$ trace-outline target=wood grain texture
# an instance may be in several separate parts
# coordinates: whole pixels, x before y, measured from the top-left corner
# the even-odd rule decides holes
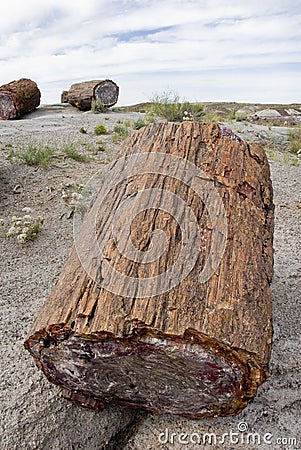
[[[6,120],[9,119],[19,119],[23,115],[36,109],[40,104],[41,93],[36,83],[29,79],[23,78],[17,81],[13,81],[0,87],[0,119]]]
[[[62,386],[65,396],[74,400],[80,398],[81,404],[98,408],[108,403],[114,403],[147,409],[156,412],[168,412],[194,418],[206,416],[236,414],[255,396],[258,386],[267,376],[272,337],[272,308],[270,286],[273,273],[273,215],[272,188],[267,157],[260,145],[243,142],[229,130],[221,128],[217,125],[189,121],[180,124],[168,123],[153,124],[140,130],[124,142],[119,161],[114,163],[100,186],[93,205],[86,215],[78,237],[56,285],[38,315],[25,345],[50,381]],[[190,233],[190,216],[181,211],[181,220],[175,220],[177,209],[183,202],[194,213],[200,232],[189,236],[189,241],[185,242],[181,222],[187,221]],[[165,233],[165,249],[158,259],[144,263],[143,254],[148,255],[156,245],[154,231],[161,230]],[[222,201],[227,223],[226,232],[215,233],[222,216],[212,217],[208,212],[219,197]],[[225,241],[225,248],[218,265],[205,282],[200,275],[213,252],[217,254]],[[162,274],[171,273],[175,266],[180,267],[177,279],[169,280],[171,288],[162,290]],[[138,161],[149,156],[153,167],[145,165],[145,170],[136,173],[133,157]],[[125,177],[104,195],[102,190],[114,177],[114,170]],[[141,211],[131,221],[129,238],[125,239],[122,233],[132,211]],[[187,276],[181,278],[195,248],[197,257]],[[183,183],[193,166],[204,175],[191,176],[192,184]],[[136,295],[129,295],[129,278],[137,280]],[[206,186],[206,196],[201,198],[196,194],[198,182]],[[131,259],[126,257],[126,251],[134,247],[137,251]],[[147,294],[150,285],[152,294],[146,297],[139,287],[140,280]],[[127,277],[121,278],[109,271],[112,267]],[[170,166],[175,170],[174,176],[163,175]],[[95,252],[95,240],[101,244],[102,252]],[[170,198],[177,208],[167,211]],[[190,250],[182,255],[183,242]],[[143,261],[137,262],[139,254]]]

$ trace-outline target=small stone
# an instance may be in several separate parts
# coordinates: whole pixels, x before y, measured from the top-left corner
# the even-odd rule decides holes
[[[23,190],[22,186],[18,184],[19,185],[15,185],[13,189],[13,193],[16,194],[21,194]]]
[[[71,219],[73,217],[74,213],[74,209],[70,209],[66,217],[68,218],[66,219]]]

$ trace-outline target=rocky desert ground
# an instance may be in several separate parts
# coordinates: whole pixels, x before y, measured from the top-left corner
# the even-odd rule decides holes
[[[59,389],[47,381],[24,348],[23,344],[34,318],[56,281],[73,243],[73,205],[82,188],[96,172],[116,156],[123,136],[113,131],[116,124],[134,133],[133,125],[138,119],[145,120],[145,115],[136,108],[105,112],[101,114],[82,113],[69,105],[44,105],[17,121],[0,121],[0,214],[2,234],[0,242],[1,254],[1,291],[0,330],[1,342],[0,381],[1,421],[0,448],[4,450],[71,450],[124,449],[128,450],[185,449],[301,449],[300,325],[301,271],[300,253],[301,231],[301,162],[299,157],[288,152],[288,135],[290,128],[300,123],[301,105],[290,105],[276,109],[275,105],[253,106],[242,106],[238,116],[229,122],[222,103],[217,107],[219,119],[243,139],[260,142],[266,150],[269,158],[274,192],[275,214],[275,270],[272,288],[274,308],[274,337],[269,379],[261,386],[254,401],[238,416],[199,420],[188,420],[178,416],[156,415],[114,406],[98,413],[75,405],[61,398]],[[24,215],[43,218],[43,224],[35,239],[24,245],[15,236],[5,237],[12,224],[12,217],[23,219]],[[49,148],[49,164],[47,168],[47,151],[44,160],[45,168],[26,164],[19,151],[30,147]],[[101,123],[107,128],[108,134],[94,135],[94,127]],[[208,104],[207,109],[212,115],[217,112]],[[252,433],[252,440],[246,444],[247,433]],[[204,436],[205,442],[198,443]]]

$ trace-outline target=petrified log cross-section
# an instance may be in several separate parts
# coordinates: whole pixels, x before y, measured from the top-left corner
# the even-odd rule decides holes
[[[93,80],[73,84],[68,91],[63,91],[61,98],[62,103],[69,103],[74,106],[81,110],[86,111],[91,110],[92,100],[100,100],[101,104],[106,107],[110,107],[117,103],[118,99],[119,92],[119,88],[116,83],[111,80]]]
[[[86,406],[99,407],[112,403],[198,418],[205,416],[237,414],[255,396],[258,385],[266,379],[272,339],[270,283],[273,271],[273,214],[272,189],[267,159],[260,145],[243,142],[229,131],[216,125],[185,122],[180,124],[154,124],[144,128],[125,141],[120,158],[112,164],[76,236],[75,245],[52,292],[37,317],[25,345],[49,380],[63,387],[63,395]]]
[[[0,119],[6,120],[9,119],[18,119],[24,114],[32,111],[40,105],[41,93],[36,83],[29,79],[23,78],[17,81],[14,81],[0,87]]]

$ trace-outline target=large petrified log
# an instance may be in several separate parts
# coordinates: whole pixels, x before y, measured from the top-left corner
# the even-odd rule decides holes
[[[240,411],[255,396],[258,386],[266,379],[272,338],[270,283],[273,271],[273,213],[272,190],[267,159],[260,145],[243,142],[230,131],[217,125],[185,122],[180,124],[154,124],[144,128],[125,142],[120,158],[112,164],[83,220],[75,228],[75,245],[52,292],[36,319],[25,345],[49,380],[63,387],[63,395],[86,406],[98,408],[110,403],[142,408],[152,411],[178,414],[193,418],[216,415],[231,415]]]
[[[117,103],[118,99],[119,92],[119,88],[116,83],[111,80],[93,80],[73,84],[68,91],[63,91],[61,98],[62,103],[69,103],[74,106],[81,110],[86,111],[91,110],[92,100],[100,100],[101,104],[106,107],[110,107]]]
[[[9,119],[18,119],[24,114],[32,111],[40,105],[41,93],[36,83],[29,79],[22,78],[17,81],[13,81],[0,87],[0,119],[6,120]]]

